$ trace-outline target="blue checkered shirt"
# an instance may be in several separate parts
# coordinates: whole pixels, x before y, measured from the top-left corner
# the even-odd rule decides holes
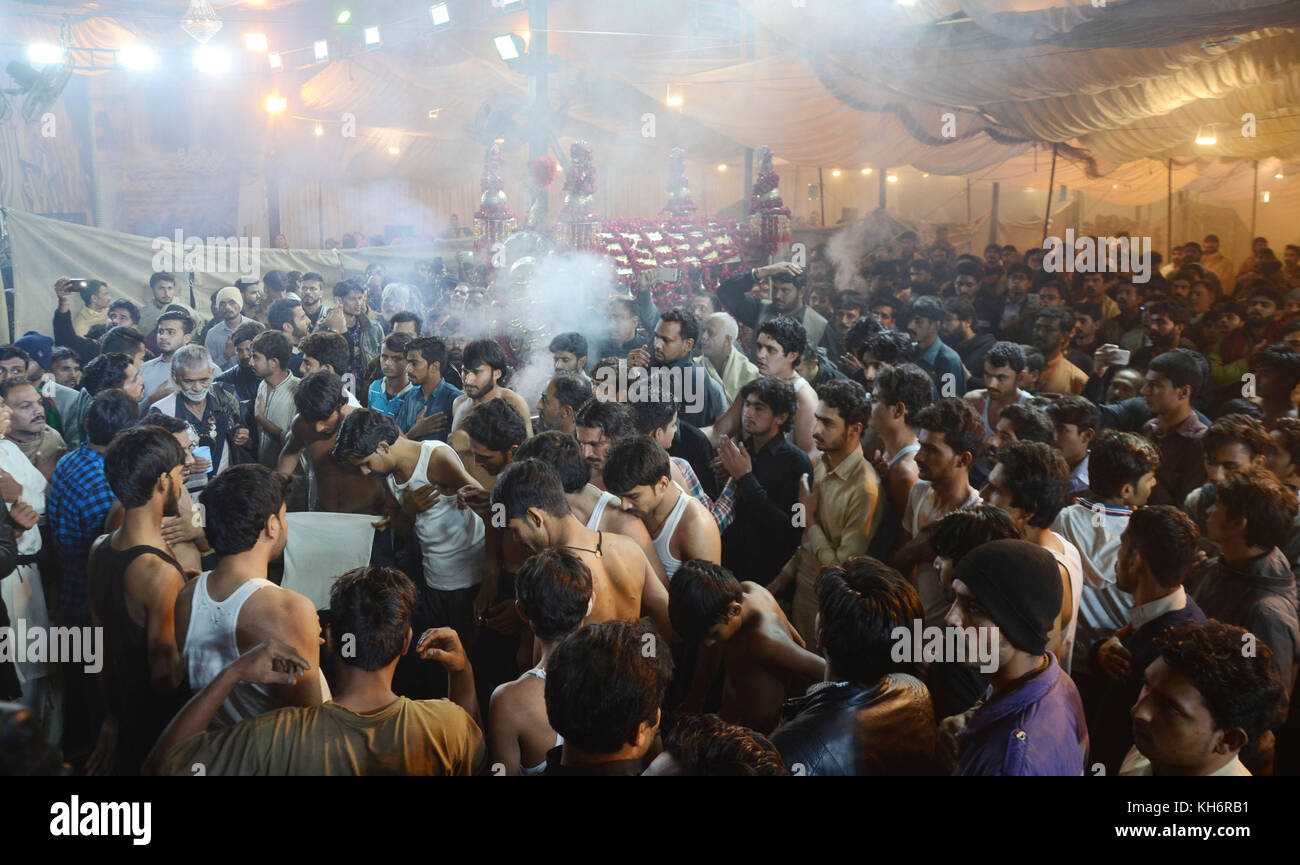
[[[115,499],[105,475],[103,455],[91,449],[84,442],[79,448],[60,459],[51,478],[47,500],[47,522],[54,541],[61,574],[57,605],[59,620],[66,622],[88,622],[90,617],[86,570],[89,550],[93,542],[103,531],[105,519]]]

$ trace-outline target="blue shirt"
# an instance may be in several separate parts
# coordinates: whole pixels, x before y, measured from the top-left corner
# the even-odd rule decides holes
[[[443,379],[426,400],[421,389],[413,387],[397,398],[398,405],[393,416],[404,434],[413,427],[422,410],[426,418],[440,412],[445,413],[447,420],[446,428],[441,432],[417,440],[433,440],[446,441],[451,424],[452,406],[455,400],[463,395],[463,391]]]
[[[78,449],[67,454],[59,460],[51,479],[47,502],[47,521],[56,546],[56,552],[61,572],[58,606],[60,621],[89,623],[90,615],[86,570],[89,550],[94,540],[103,533],[105,518],[115,498],[105,476],[103,455],[91,449],[84,442]]]
[[[960,774],[982,776],[1013,776],[1046,775],[1078,776],[1083,774],[1083,757],[1088,745],[1088,733],[1081,699],[1074,683],[1062,670],[1054,655],[1049,652],[1049,667],[1014,690],[1000,697],[991,697],[991,687],[982,704],[971,715],[957,737],[962,749],[959,761]]]
[[[960,357],[953,349],[945,344],[940,338],[936,338],[927,351],[916,359],[915,363],[933,377],[936,399],[951,396],[961,397],[966,392],[966,373]],[[954,381],[955,393],[945,393],[944,374],[953,374]]]
[[[386,386],[386,379],[382,377],[372,382],[368,390],[367,403],[369,408],[394,418],[403,396],[414,387],[408,383],[398,395],[390,398],[387,393]]]

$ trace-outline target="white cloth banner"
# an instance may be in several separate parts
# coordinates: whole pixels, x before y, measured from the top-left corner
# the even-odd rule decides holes
[[[450,272],[455,272],[455,252],[472,248],[472,240],[464,240],[344,250],[291,250],[270,248],[266,237],[207,238],[179,236],[152,238],[78,225],[6,208],[3,215],[9,233],[13,264],[15,336],[31,330],[52,334],[52,317],[58,302],[52,286],[60,276],[106,280],[113,298],[123,297],[141,305],[153,301],[148,286],[149,276],[157,270],[171,271],[178,279],[176,300],[187,305],[191,303],[186,274],[192,268],[195,274],[195,310],[207,315],[212,295],[241,276],[261,277],[268,270],[319,272],[326,280],[326,305],[332,304],[330,290],[334,283],[346,277],[362,274],[369,263],[383,263],[389,276],[406,281],[414,280],[415,263],[442,256]],[[74,314],[81,301],[72,299]]]
[[[282,587],[296,591],[312,600],[318,610],[328,609],[331,589],[337,578],[354,569],[370,564],[374,532],[372,524],[379,516],[317,512],[294,512],[287,514],[288,537],[283,556],[284,572]]]

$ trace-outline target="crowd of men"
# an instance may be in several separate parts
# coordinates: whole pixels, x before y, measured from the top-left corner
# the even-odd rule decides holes
[[[673,309],[657,309],[649,282],[610,291],[605,333],[558,332],[523,348],[508,330],[516,312],[479,271],[448,274],[436,260],[401,282],[376,265],[327,289],[320,273],[274,272],[218,290],[202,312],[179,297],[173,274],[153,273],[144,305],[119,298],[99,280],[58,280],[51,336],[31,330],[0,350],[0,572],[0,647],[0,770],[6,773],[233,774],[1247,775],[1297,773],[1300,747],[1293,696],[1300,646],[1295,570],[1300,564],[1300,247],[1278,259],[1261,237],[1238,269],[1219,253],[1216,236],[1181,246],[1142,283],[1131,272],[1045,272],[1043,250],[990,244],[978,258],[907,232],[845,264],[815,249],[804,269],[787,261],[729,272]],[[316,600],[286,584],[294,544],[339,567]],[[544,357],[555,371],[536,393],[511,390],[513,375]],[[81,658],[59,657],[57,635],[85,635]],[[351,528],[360,521],[370,541],[358,560]]]

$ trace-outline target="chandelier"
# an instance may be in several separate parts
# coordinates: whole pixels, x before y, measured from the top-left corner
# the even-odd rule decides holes
[[[181,22],[182,29],[191,37],[200,43],[205,43],[223,27],[222,22],[217,16],[209,0],[190,0],[189,6]]]

